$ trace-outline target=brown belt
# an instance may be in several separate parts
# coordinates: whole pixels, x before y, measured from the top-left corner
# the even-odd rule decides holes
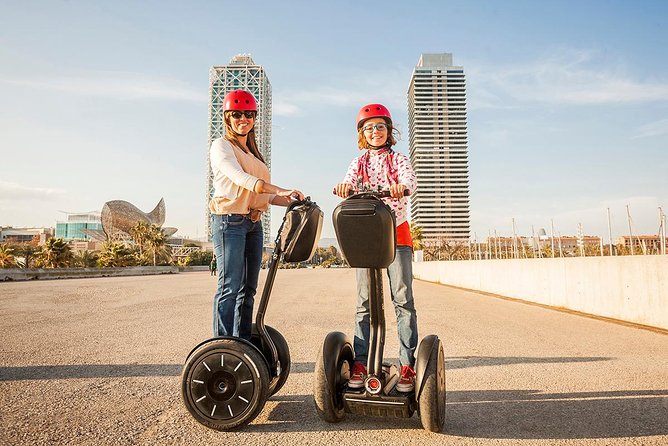
[[[251,209],[249,213],[244,216],[248,218],[248,219],[255,223],[256,222],[260,220],[261,218],[262,211],[257,209]]]

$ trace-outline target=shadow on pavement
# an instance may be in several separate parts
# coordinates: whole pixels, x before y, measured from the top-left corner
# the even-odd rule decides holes
[[[49,379],[104,378],[166,376],[177,376],[181,374],[183,364],[83,364],[79,365],[50,365],[7,367],[0,367],[0,381],[40,380]]]
[[[587,439],[668,435],[668,390],[647,390],[596,392],[554,393],[550,394],[529,390],[451,391],[447,393],[446,426],[444,434],[465,437],[501,439]],[[293,395],[283,396],[279,394],[268,400],[275,403],[268,416],[272,424],[252,424],[244,429],[250,432],[288,432],[422,429],[418,413],[409,419],[358,417],[348,414],[342,423],[330,424],[319,419],[316,414],[311,395]]]
[[[615,359],[607,357],[497,357],[475,356],[468,356],[464,357],[446,357],[446,370],[467,368],[474,367],[491,366],[521,364],[531,364],[570,363],[605,361]]]
[[[0,367],[0,382],[5,381],[60,379],[140,377],[180,376],[184,364],[82,364],[80,365],[48,365],[5,367]],[[310,362],[292,364],[290,373],[312,373],[314,369],[314,363]]]
[[[662,390],[641,390],[563,393],[544,393],[532,390],[450,391],[447,396],[446,426],[449,434],[461,436],[506,439],[584,439],[668,435],[668,389]]]

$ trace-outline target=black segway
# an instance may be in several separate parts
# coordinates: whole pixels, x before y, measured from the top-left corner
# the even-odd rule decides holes
[[[393,211],[379,199],[390,196],[388,191],[376,192],[364,192],[352,195],[337,206],[333,214],[333,222],[337,238],[342,252],[351,267],[366,268],[369,278],[370,342],[367,368],[368,374],[362,389],[352,389],[347,386],[355,355],[352,341],[342,332],[332,332],[327,335],[316,361],[314,393],[315,406],[321,418],[329,422],[341,422],[347,413],[370,416],[401,418],[410,418],[416,410],[425,429],[434,432],[442,432],[445,420],[445,364],[442,343],[436,335],[428,335],[422,339],[416,352],[416,376],[414,392],[406,393],[399,392],[394,388],[400,377],[397,366],[383,362],[385,330],[382,277],[382,268],[387,268],[395,258],[396,236],[395,217]]]
[[[290,355],[287,342],[277,330],[263,323],[276,273],[281,259],[286,262],[302,262],[311,258],[317,246],[324,216],[318,205],[306,197],[306,200],[293,202],[288,207],[278,234],[252,331],[251,341],[230,336],[213,338],[203,342],[193,349],[188,356],[181,377],[181,390],[183,402],[188,410],[197,421],[210,428],[223,431],[237,428],[249,423],[261,412],[267,399],[280,390],[287,379],[290,369]]]

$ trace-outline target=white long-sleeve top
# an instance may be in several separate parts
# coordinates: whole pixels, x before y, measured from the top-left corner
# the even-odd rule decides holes
[[[388,189],[391,184],[402,184],[412,193],[414,192],[417,184],[415,173],[407,156],[399,152],[387,153],[380,153],[371,149],[366,168],[369,178],[369,182],[368,186],[375,191],[379,185],[381,189]],[[407,217],[408,197],[403,197],[399,199],[391,198],[383,198],[383,201],[394,210],[396,218],[397,227],[407,221]],[[359,190],[358,179],[362,177],[359,171],[359,161],[361,157],[353,159],[344,178],[343,183],[350,184],[356,192]],[[389,157],[396,175],[394,179],[388,172],[387,163],[385,157]]]
[[[270,173],[266,165],[251,153],[247,153],[222,137],[212,141],[210,149],[210,164],[213,176],[214,193],[208,205],[213,214],[226,214],[231,213],[246,214],[252,209],[267,210],[270,202],[276,196],[272,194],[259,194],[254,191],[255,184],[260,179],[270,183]]]

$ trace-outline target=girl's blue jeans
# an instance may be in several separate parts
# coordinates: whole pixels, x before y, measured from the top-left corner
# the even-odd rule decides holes
[[[414,355],[418,340],[417,319],[412,290],[412,249],[408,246],[397,246],[395,259],[386,270],[389,280],[391,296],[397,319],[398,338],[400,342],[399,355],[400,365],[406,365],[414,367],[415,361]],[[358,300],[356,316],[356,324],[354,341],[355,359],[367,365],[370,333],[368,276],[366,269],[357,269],[357,282]]]

